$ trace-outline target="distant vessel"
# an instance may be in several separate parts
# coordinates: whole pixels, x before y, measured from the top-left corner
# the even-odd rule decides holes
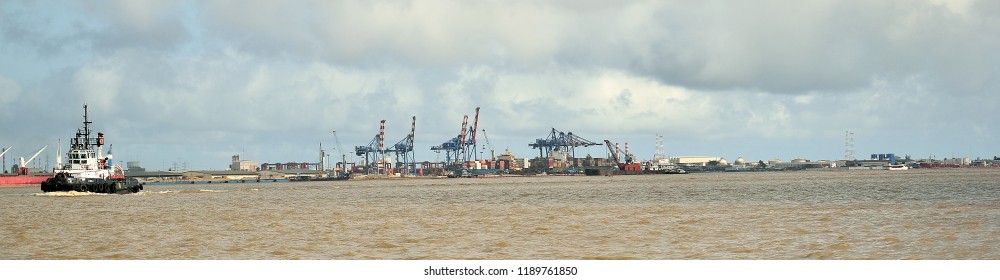
[[[290,181],[336,181],[349,180],[351,176],[351,172],[346,172],[336,176],[317,177],[303,176],[297,176],[290,178]]]
[[[29,170],[26,166],[40,154],[47,146],[47,145],[37,152],[27,161],[22,157],[20,160],[16,174],[6,174],[0,175],[0,185],[39,184],[52,177],[52,174],[30,174]],[[11,149],[9,147],[0,154],[1,156]]]
[[[683,169],[679,168],[675,168],[671,169],[667,169],[665,172],[665,174],[687,174],[687,171]]]
[[[90,123],[87,112],[87,105],[84,105],[84,128],[78,129],[70,145],[70,149],[67,156],[70,163],[63,165],[61,161],[61,157],[57,158],[57,166],[54,170],[54,176],[41,183],[41,190],[45,192],[64,191],[70,191],[104,193],[134,193],[143,189],[143,185],[135,179],[125,177],[124,169],[119,165],[111,165],[112,154],[103,155],[104,137],[103,133],[98,132],[96,138],[91,138]]]
[[[889,170],[908,170],[909,168],[907,165],[903,164],[890,164],[892,165],[888,165],[887,168]]]

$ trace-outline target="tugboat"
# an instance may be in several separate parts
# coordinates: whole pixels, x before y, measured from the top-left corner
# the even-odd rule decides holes
[[[61,156],[57,158],[56,166],[53,177],[46,180],[41,184],[41,190],[45,192],[68,191],[104,193],[135,193],[143,189],[143,185],[133,178],[127,178],[122,167],[116,164],[111,166],[112,154],[103,155],[103,148],[105,144],[104,133],[97,132],[97,138],[91,138],[90,122],[88,116],[86,103],[84,107],[84,125],[82,129],[78,129],[70,145],[70,149],[67,156],[70,163],[63,165]]]

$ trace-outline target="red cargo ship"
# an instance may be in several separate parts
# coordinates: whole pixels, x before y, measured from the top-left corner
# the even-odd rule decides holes
[[[33,184],[37,185],[52,177],[52,174],[34,174],[30,175],[0,175],[0,185],[12,185]]]
[[[16,174],[0,174],[0,185],[11,185],[34,184],[39,184],[52,177],[52,174],[29,174],[29,169],[24,167],[38,156],[47,146],[47,145],[33,155],[29,160],[25,161],[23,157],[20,160],[20,164]],[[11,149],[9,147],[0,154],[1,156]]]

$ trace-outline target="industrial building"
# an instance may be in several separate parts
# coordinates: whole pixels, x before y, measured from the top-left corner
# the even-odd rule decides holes
[[[241,160],[239,155],[232,155],[232,162],[230,166],[230,170],[239,171],[255,171],[259,170],[257,162],[252,160]]]
[[[128,161],[126,164],[126,170],[131,171],[137,172],[141,172],[146,171],[141,165],[139,161]]]

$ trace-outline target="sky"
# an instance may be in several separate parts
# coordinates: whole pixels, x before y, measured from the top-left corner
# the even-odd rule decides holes
[[[557,129],[597,142],[627,143],[639,159],[653,158],[656,135],[661,135],[666,156],[719,156],[730,160],[844,159],[847,131],[853,132],[855,154],[862,159],[873,153],[892,153],[920,158],[991,157],[1000,155],[1000,128],[996,119],[1000,98],[1000,1],[810,1],[131,1],[0,1],[0,146],[14,146],[7,156],[7,170],[17,156],[28,157],[44,145],[50,145],[36,162],[54,164],[59,139],[65,144],[82,122],[82,105],[88,103],[94,130],[105,133],[117,161],[139,161],[148,169],[226,170],[233,154],[260,162],[317,162],[320,142],[329,154],[340,155],[337,140],[352,159],[354,146],[369,144],[386,119],[386,143],[395,143],[409,134],[411,117],[416,116],[416,161],[445,160],[429,149],[460,134],[462,118],[481,106],[479,123],[497,154],[506,148],[520,158],[539,155],[527,145]],[[607,151],[601,146],[577,149],[577,156],[605,157]]]

